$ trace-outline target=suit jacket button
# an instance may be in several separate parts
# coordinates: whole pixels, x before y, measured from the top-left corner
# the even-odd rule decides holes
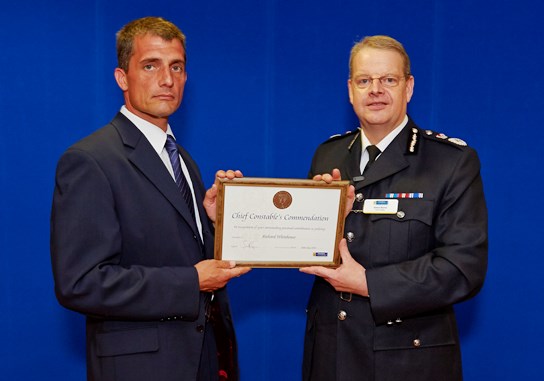
[[[196,328],[197,332],[202,333],[204,332],[204,326],[202,325],[198,325]]]
[[[416,347],[416,348],[421,346],[421,341],[418,339],[414,339],[413,342],[413,346]]]
[[[340,310],[337,316],[338,316],[338,319],[342,321],[346,319],[347,315],[347,314],[344,310]]]

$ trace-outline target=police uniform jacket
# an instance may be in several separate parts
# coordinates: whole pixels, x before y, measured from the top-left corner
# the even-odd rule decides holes
[[[356,199],[352,211],[346,219],[345,234],[351,256],[366,268],[369,298],[338,292],[323,279],[316,277],[308,305],[303,372],[305,381],[424,380],[462,380],[459,344],[453,305],[474,296],[482,287],[487,267],[487,214],[477,153],[462,141],[419,129],[410,118],[408,123],[362,177],[360,172],[361,142],[358,130],[329,140],[317,148],[309,175],[328,173],[339,167],[343,179],[349,179],[355,186]],[[387,199],[398,200],[398,210],[393,214],[366,214],[361,212],[365,199]]]

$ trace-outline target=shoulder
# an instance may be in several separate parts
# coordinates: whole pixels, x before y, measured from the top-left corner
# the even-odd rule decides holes
[[[81,166],[85,165],[93,167],[96,166],[103,168],[108,167],[108,163],[112,163],[118,160],[124,160],[126,156],[122,141],[116,128],[110,123],[96,130],[89,135],[76,142],[67,149],[61,156],[59,160],[59,165],[69,163],[76,163]]]
[[[107,151],[111,149],[118,148],[121,142],[120,135],[115,125],[111,122],[96,130],[72,145],[68,150],[74,150],[85,151],[90,153]]]
[[[470,151],[471,149],[463,139],[455,137],[451,137],[441,132],[437,132],[427,129],[422,129],[410,120],[410,122],[406,127],[405,131],[406,141],[406,154],[413,155],[417,155],[421,146],[425,146],[425,149],[451,150],[460,152],[465,151]]]
[[[338,147],[346,148],[350,149],[353,144],[360,136],[360,128],[355,129],[350,131],[347,131],[341,134],[336,134],[331,136],[326,140],[320,144],[319,148],[323,148],[328,149]]]
[[[345,140],[351,138],[349,137],[354,137],[359,134],[360,130],[361,129],[357,128],[353,130],[349,130],[343,133],[334,134],[327,139],[321,144],[325,144],[337,141]]]
[[[405,153],[408,157],[421,158],[425,157],[434,159],[439,157],[442,163],[451,162],[453,166],[461,160],[473,161],[475,163],[479,162],[478,156],[475,150],[469,146],[464,139],[450,136],[443,132],[439,132],[428,129],[423,129],[419,127],[410,119],[404,133],[405,138],[403,139],[405,143]]]
[[[421,129],[416,126],[410,126],[410,129],[406,149],[406,153],[407,157],[412,157],[416,160],[421,160],[425,162],[431,161],[439,163],[441,170],[445,173],[449,173],[445,168],[455,168],[462,167],[468,171],[478,170],[480,166],[479,158],[476,150],[469,146],[465,140],[457,137],[450,137],[444,133],[426,129]]]

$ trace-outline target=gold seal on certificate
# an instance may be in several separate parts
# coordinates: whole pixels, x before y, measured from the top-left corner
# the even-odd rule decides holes
[[[315,265],[338,267],[340,260],[338,245],[343,235],[344,223],[344,212],[349,181],[335,181],[330,184],[321,181],[289,179],[251,178],[237,178],[232,180],[220,180],[218,188],[215,245],[215,258],[222,260],[235,260],[237,265],[256,267],[303,267]]]

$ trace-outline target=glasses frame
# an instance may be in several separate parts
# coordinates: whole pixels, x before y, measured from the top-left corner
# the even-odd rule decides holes
[[[352,82],[356,88],[364,90],[369,88],[373,86],[375,80],[379,80],[380,85],[386,88],[392,88],[397,87],[400,83],[402,79],[406,80],[411,76],[400,76],[389,74],[386,75],[377,77],[367,76],[359,76],[361,77],[351,79],[351,83]],[[370,80],[366,86],[360,84],[361,79],[365,79]],[[392,78],[395,79],[397,82],[393,84],[387,82],[387,80]]]

